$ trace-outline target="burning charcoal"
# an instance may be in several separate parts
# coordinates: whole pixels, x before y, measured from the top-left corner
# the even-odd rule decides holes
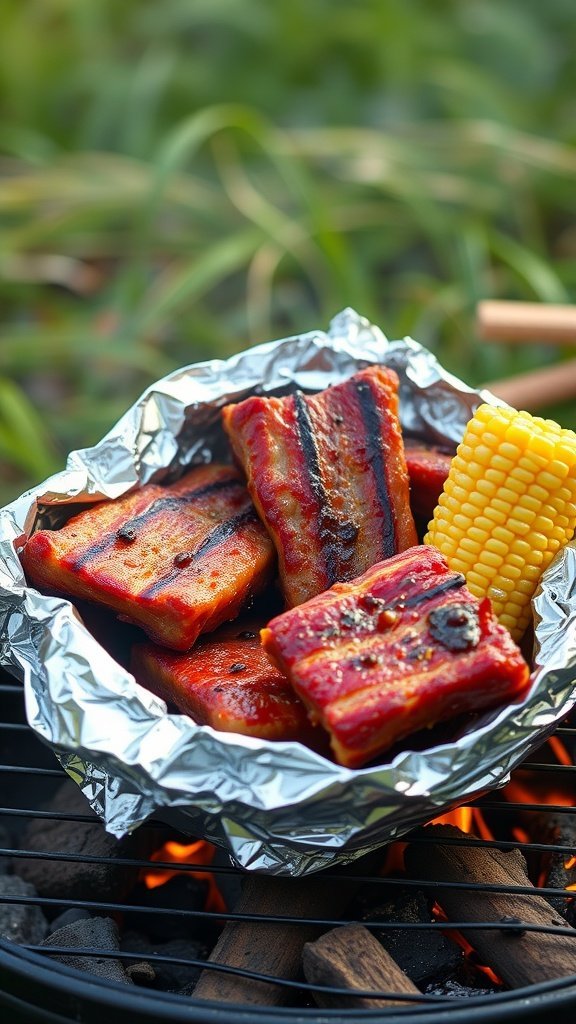
[[[111,957],[90,956],[73,952],[77,948],[90,947],[95,951],[114,951],[119,949],[118,929],[112,918],[96,917],[86,921],[78,921],[61,928],[48,937],[42,944],[46,947],[69,947],[70,952],[54,955],[54,959],[66,966],[98,976],[108,981],[123,983],[129,986],[132,982],[119,959]]]
[[[15,943],[28,944],[37,944],[42,942],[47,930],[47,921],[40,908],[34,905],[9,903],[2,903],[2,895],[11,896],[18,896],[36,898],[38,894],[32,885],[13,875],[0,875],[0,938],[8,939]]]
[[[18,859],[15,869],[18,875],[35,886],[40,896],[75,899],[123,899],[136,881],[140,869],[112,863],[86,863],[74,859],[79,855],[108,859],[148,857],[159,841],[153,830],[141,829],[119,841],[110,835],[94,814],[94,823],[88,823],[58,819],[35,818],[29,823],[22,840],[22,847],[31,851],[68,853],[72,855],[71,860]],[[90,809],[80,789],[68,782],[60,787],[49,806],[49,810],[69,814],[91,814]]]
[[[481,996],[488,996],[494,994],[500,990],[494,985],[490,988],[481,988],[464,984],[452,979],[448,979],[442,982],[436,982],[426,987],[425,992],[428,995],[432,995],[443,996],[452,999],[460,999]]]
[[[370,928],[371,932],[413,982],[420,988],[434,981],[438,982],[450,976],[454,976],[463,958],[463,950],[439,930],[424,929],[417,931],[387,928]],[[433,921],[430,904],[423,892],[401,889],[389,899],[373,906],[362,916],[364,922],[385,921],[404,923],[428,923]]]
[[[144,959],[153,954],[170,957],[170,961],[165,962],[154,960],[148,963],[154,972],[153,986],[164,991],[178,991],[196,983],[201,969],[195,966],[174,962],[175,959],[206,959],[208,951],[204,943],[194,939],[186,938],[172,939],[166,942],[151,942],[147,936],[140,932],[125,932],[121,940],[121,949],[126,952],[134,952]]]
[[[178,914],[178,910],[197,911],[204,911],[207,891],[207,882],[194,877],[189,873],[182,872],[156,888],[148,889],[141,882],[132,892],[131,901],[134,905],[149,908],[149,913],[137,911],[126,911],[124,919],[126,928],[145,931],[155,943],[175,939],[188,939],[200,928],[205,942],[211,926],[206,920]],[[174,909],[174,914],[156,913],[156,909]],[[215,941],[216,933],[211,938]]]
[[[125,965],[126,974],[134,984],[143,987],[152,987],[156,980],[156,972],[152,964],[145,961],[140,961]]]
[[[81,908],[71,907],[60,914],[51,922],[48,930],[48,934],[52,934],[60,929],[80,921],[89,920],[92,916],[90,912]]]

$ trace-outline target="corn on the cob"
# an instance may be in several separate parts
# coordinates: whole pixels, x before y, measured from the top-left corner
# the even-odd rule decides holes
[[[576,526],[576,434],[552,421],[508,408],[481,405],[467,426],[463,440],[458,449],[425,539],[444,554],[451,568],[464,574],[470,591],[477,597],[489,597],[499,621],[507,627],[516,640],[521,638],[531,619],[530,602],[540,578],[556,553],[573,536]]]

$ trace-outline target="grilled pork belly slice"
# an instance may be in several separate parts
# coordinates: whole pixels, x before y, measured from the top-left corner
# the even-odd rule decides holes
[[[210,725],[215,729],[271,740],[293,740],[312,741],[314,730],[309,721],[305,707],[296,695],[286,677],[272,665],[261,647],[258,626],[251,628],[239,623],[225,626],[209,637],[201,638],[191,652],[175,653],[150,643],[135,645],[132,652],[132,670],[138,682],[191,717],[199,724]]]
[[[299,392],[280,398],[252,397],[223,409],[223,422],[236,456],[244,468],[253,501],[277,548],[282,589],[288,606],[296,606],[340,581],[354,578],[371,565],[418,542],[409,502],[409,485],[398,413],[398,379],[394,371],[373,365],[341,383],[309,397]]]
[[[250,597],[268,584],[275,567],[274,547],[254,509],[242,478],[232,466],[210,465],[194,468],[172,486],[147,485],[117,500],[98,503],[74,516],[58,531],[39,531],[27,541],[20,558],[30,582],[54,592],[95,601],[114,609],[122,618],[143,628],[153,640],[180,651],[190,648],[199,635],[236,616]]]
[[[416,547],[378,564],[354,581],[338,584],[325,593],[274,618],[262,632],[263,645],[272,660],[287,676],[315,719],[328,731],[337,762],[355,768],[376,757],[407,735],[458,715],[515,700],[528,685],[529,669],[507,630],[497,622],[487,598],[479,602],[466,588],[463,575],[450,571],[443,556],[430,545]]]
[[[406,461],[410,486],[410,502],[415,521],[426,528],[432,517],[449,471],[453,456],[447,449],[412,439],[404,439]]]

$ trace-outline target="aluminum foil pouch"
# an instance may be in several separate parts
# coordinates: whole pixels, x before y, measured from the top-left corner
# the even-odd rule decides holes
[[[94,448],[71,452],[65,469],[0,510],[0,607],[2,664],[24,681],[27,715],[31,727],[53,750],[112,834],[122,836],[154,814],[193,836],[206,838],[226,849],[235,865],[272,874],[304,875],[330,865],[347,862],[485,790],[505,784],[511,770],[545,739],[574,704],[576,672],[576,549],[569,544],[547,571],[535,600],[535,680],[522,702],[480,716],[457,736],[423,749],[406,748],[387,763],[358,770],[345,769],[298,743],[261,741],[197,726],[188,716],[168,713],[165,704],[139,685],[90,634],[73,605],[64,599],[44,596],[26,585],[17,552],[25,536],[40,527],[56,527],[89,502],[116,497],[134,486],[173,478],[193,463],[229,457],[220,422],[221,406],[251,394],[283,394],[295,387],[309,393],[340,381],[369,364],[383,362],[399,374],[402,427],[406,433],[431,442],[456,445],[470,416],[481,401],[498,402],[489,392],[476,392],[443,370],[433,355],[411,339],[388,341],[380,329],[348,308],[334,318],[327,332],[317,331],[260,345],[223,361],[213,360],[186,367],[153,384]]]

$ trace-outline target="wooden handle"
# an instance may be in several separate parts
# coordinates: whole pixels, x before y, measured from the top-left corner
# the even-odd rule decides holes
[[[532,412],[543,407],[572,398],[576,395],[576,358],[548,367],[531,371],[505,379],[489,382],[485,386],[497,396],[515,408]]]
[[[481,338],[505,342],[520,342],[524,341],[576,346],[576,307],[569,305],[491,300],[485,300],[478,303],[477,310],[477,332]]]

